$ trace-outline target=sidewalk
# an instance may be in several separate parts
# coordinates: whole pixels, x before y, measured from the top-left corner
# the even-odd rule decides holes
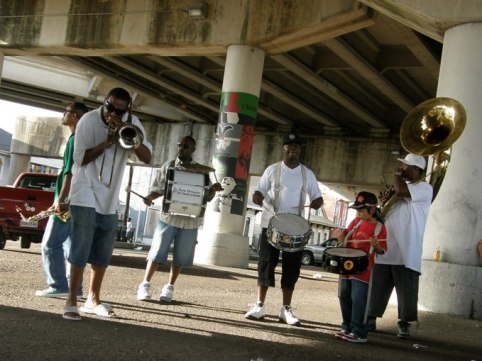
[[[278,313],[281,306],[281,292],[279,288],[270,289],[267,299],[268,315],[263,322],[246,320],[244,316],[249,303],[255,302],[256,262],[252,260],[248,269],[196,266],[185,271],[178,280],[172,304],[157,303],[158,293],[167,279],[168,268],[164,266],[155,274],[152,284],[156,301],[144,302],[135,300],[136,289],[143,276],[146,252],[127,249],[115,249],[111,267],[107,270],[102,296],[104,301],[114,306],[120,319],[107,319],[84,315],[80,322],[66,321],[60,317],[65,300],[58,298],[39,298],[34,296],[35,289],[45,288],[39,245],[32,245],[31,250],[21,250],[15,242],[0,253],[0,361],[41,360],[61,361],[70,360],[196,360],[258,361],[291,360],[388,360],[392,361],[441,360],[482,361],[482,322],[420,311],[420,324],[412,326],[413,340],[401,340],[396,337],[396,309],[392,305],[378,324],[378,331],[369,335],[368,345],[351,344],[335,339],[334,332],[339,329],[340,317],[337,295],[337,276],[323,272],[319,267],[304,267],[293,298],[295,312],[302,322],[302,327],[291,327],[278,322]],[[87,266],[84,281],[85,288],[91,269]]]

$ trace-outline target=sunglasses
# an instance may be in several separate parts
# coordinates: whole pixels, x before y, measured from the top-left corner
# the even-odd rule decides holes
[[[187,144],[179,143],[177,144],[178,148],[187,149],[189,148],[189,145]]]
[[[128,110],[124,109],[119,109],[114,107],[109,101],[105,101],[105,102],[104,106],[108,113],[115,113],[117,116],[121,116]]]

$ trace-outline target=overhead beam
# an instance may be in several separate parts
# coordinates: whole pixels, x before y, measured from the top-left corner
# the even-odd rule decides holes
[[[413,107],[413,103],[392,84],[380,74],[376,68],[363,59],[362,55],[358,53],[342,39],[334,39],[323,42],[323,44],[341,58],[355,70],[362,77],[366,80],[383,94],[384,94],[389,98],[403,110],[408,113]]]
[[[353,100],[327,81],[321,78],[310,69],[292,56],[288,54],[273,55],[272,58],[273,59],[291,71],[298,76],[311,84],[315,88],[319,90],[329,97],[334,100],[359,117],[360,120],[375,128],[386,128],[385,124],[375,117],[375,116],[364,109],[357,103]]]
[[[151,82],[176,94],[178,94],[194,103],[202,106],[214,112],[218,112],[218,105],[212,103],[201,98],[191,91],[180,86],[169,80],[160,78],[155,74],[149,70],[140,66],[125,58],[119,57],[104,57],[104,59],[125,69]]]
[[[214,91],[221,95],[222,85],[220,83],[207,78],[201,73],[185,65],[178,61],[163,57],[157,57],[151,56],[150,59],[159,64],[174,71],[183,76],[196,82],[205,87]],[[280,125],[292,126],[292,121],[278,114],[275,114],[262,106],[258,106],[258,113]],[[225,60],[222,58],[214,57],[210,60],[215,60],[216,63],[224,68],[225,64]]]
[[[312,107],[290,94],[286,91],[273,83],[263,78],[261,86],[262,90],[275,96],[289,105],[298,110],[306,115],[310,118],[324,125],[334,127],[339,126],[339,124],[319,111]],[[225,59],[211,57],[210,59],[215,60],[217,64],[222,65]]]

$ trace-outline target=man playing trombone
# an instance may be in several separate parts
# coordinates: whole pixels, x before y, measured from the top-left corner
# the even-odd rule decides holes
[[[87,107],[84,103],[76,102],[67,105],[62,118],[62,125],[70,127],[71,133],[64,152],[62,169],[57,178],[55,192],[54,203],[48,211],[55,211],[54,215],[50,216],[42,240],[41,249],[43,266],[46,276],[48,288],[36,291],[35,295],[42,297],[56,297],[68,295],[68,282],[66,274],[65,258],[67,257],[70,249],[70,220],[62,220],[58,216],[68,211],[68,199],[72,177],[72,173],[75,130],[78,122],[83,115],[89,111]],[[78,292],[82,294],[82,288],[79,284]]]
[[[81,312],[107,317],[116,317],[111,307],[101,302],[100,293],[102,282],[114,248],[117,224],[118,197],[129,152],[119,137],[123,127],[136,128],[136,139],[132,139],[132,150],[141,162],[149,163],[151,159],[152,146],[146,139],[144,129],[138,118],[131,113],[131,96],[124,88],[114,88],[108,94],[103,104],[98,108],[84,115],[78,126],[75,140],[74,167],[70,198],[70,206],[73,222],[71,234],[72,245],[68,259],[71,265],[69,296],[64,309],[63,318],[71,320],[81,320],[77,303],[76,290],[81,280],[86,263],[90,263],[92,268],[88,296],[84,306],[80,308]]]

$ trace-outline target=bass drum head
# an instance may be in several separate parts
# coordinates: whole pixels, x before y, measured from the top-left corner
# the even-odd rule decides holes
[[[364,251],[357,249],[341,247],[335,247],[333,248],[329,248],[324,251],[326,254],[341,257],[362,257],[367,255]]]

